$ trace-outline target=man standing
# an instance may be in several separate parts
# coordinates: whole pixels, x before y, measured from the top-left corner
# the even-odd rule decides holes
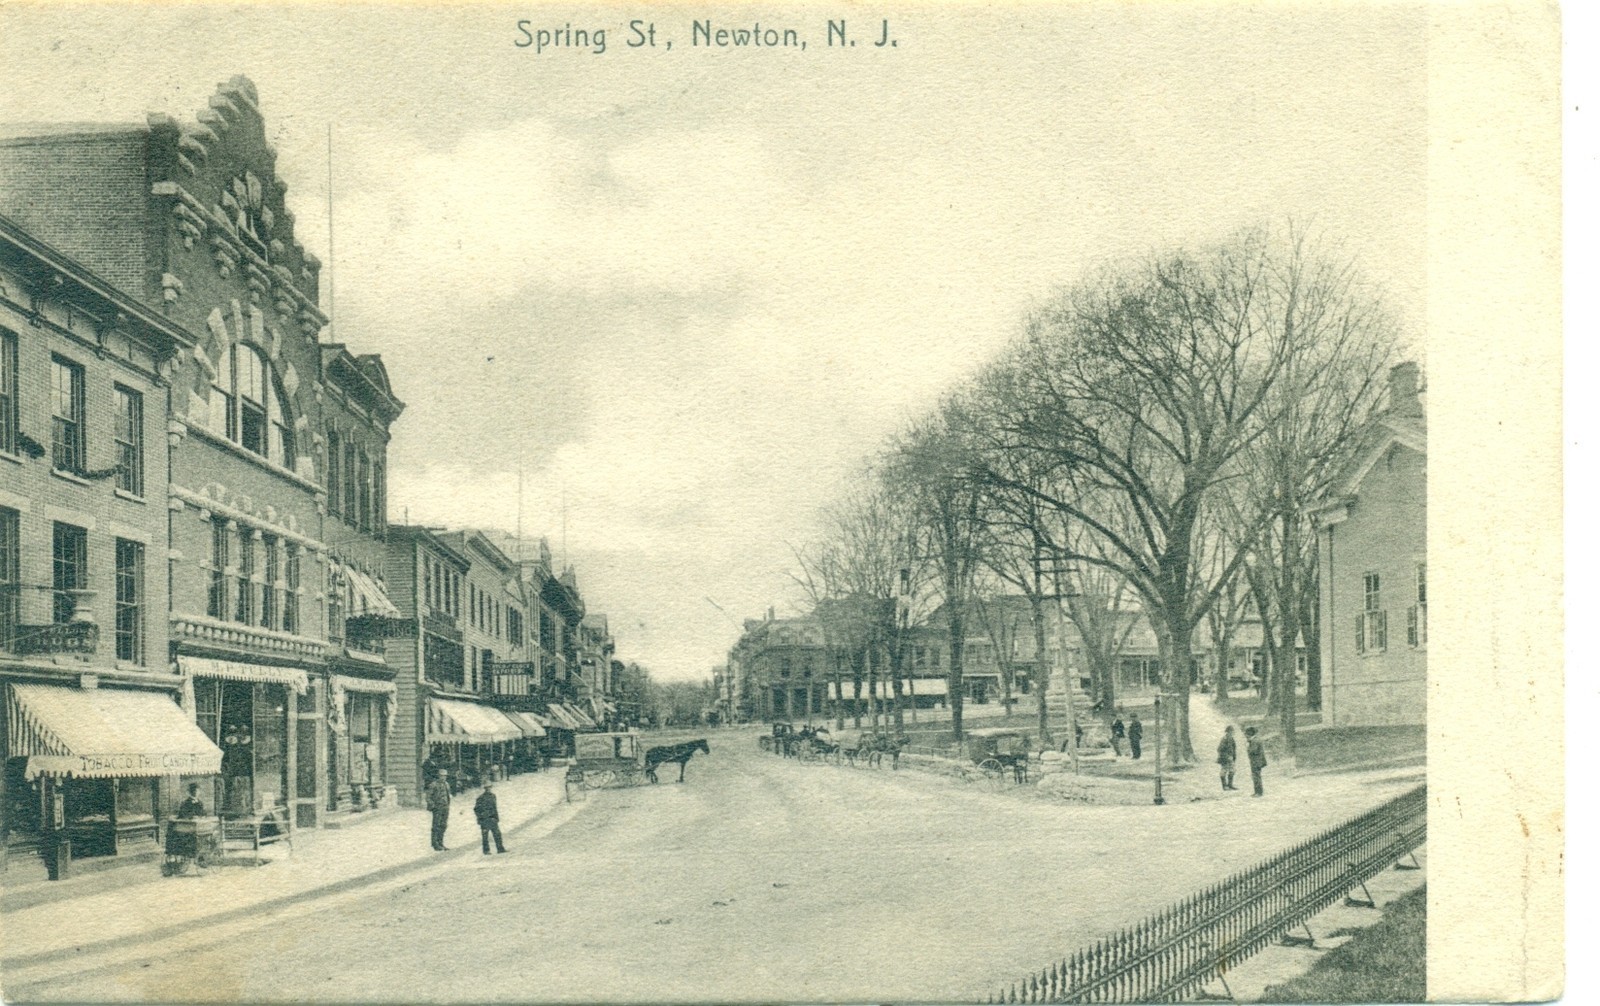
[[[1111,743],[1117,757],[1122,756],[1122,742],[1126,735],[1126,729],[1119,712],[1111,726]]]
[[[1222,790],[1235,790],[1233,783],[1237,751],[1233,725],[1226,726],[1224,735],[1217,748],[1217,759]]]
[[[426,792],[426,807],[432,814],[432,848],[436,851],[446,851],[444,837],[449,820],[451,793],[442,771],[435,775],[433,780],[428,786]]]
[[[485,781],[483,791],[475,802],[474,811],[481,834],[483,855],[489,855],[489,840],[492,833],[497,853],[506,853],[499,826],[497,798],[493,791],[493,781]]]
[[[1141,746],[1143,729],[1139,716],[1136,712],[1132,717],[1127,729],[1127,734],[1132,758],[1136,760],[1141,758],[1142,750]]]
[[[1247,727],[1245,733],[1247,740],[1247,756],[1251,772],[1255,798],[1264,795],[1262,779],[1262,770],[1267,764],[1263,746],[1257,735],[1256,727]]]

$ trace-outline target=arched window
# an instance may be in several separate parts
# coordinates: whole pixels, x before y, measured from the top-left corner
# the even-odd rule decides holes
[[[209,422],[210,430],[281,466],[292,468],[295,454],[287,407],[270,363],[253,346],[235,345],[222,355],[218,363],[212,389]]]

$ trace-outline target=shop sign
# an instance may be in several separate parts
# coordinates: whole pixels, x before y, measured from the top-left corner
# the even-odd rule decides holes
[[[28,758],[27,775],[31,777],[42,774],[90,777],[181,775],[187,774],[204,775],[217,773],[220,769],[220,755],[196,753],[114,753],[109,754],[55,755],[35,755]]]

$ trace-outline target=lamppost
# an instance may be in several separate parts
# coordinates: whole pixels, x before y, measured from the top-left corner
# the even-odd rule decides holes
[[[1161,805],[1165,803],[1163,792],[1162,736],[1163,730],[1163,697],[1158,691],[1154,701],[1155,721],[1155,763],[1156,763],[1154,804]]]

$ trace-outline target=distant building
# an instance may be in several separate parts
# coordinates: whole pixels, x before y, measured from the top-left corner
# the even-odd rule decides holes
[[[1391,370],[1388,408],[1363,431],[1356,451],[1315,513],[1319,534],[1321,652],[1324,721],[1335,726],[1422,724],[1426,718],[1427,645],[1426,420],[1417,364],[1407,362]]]

